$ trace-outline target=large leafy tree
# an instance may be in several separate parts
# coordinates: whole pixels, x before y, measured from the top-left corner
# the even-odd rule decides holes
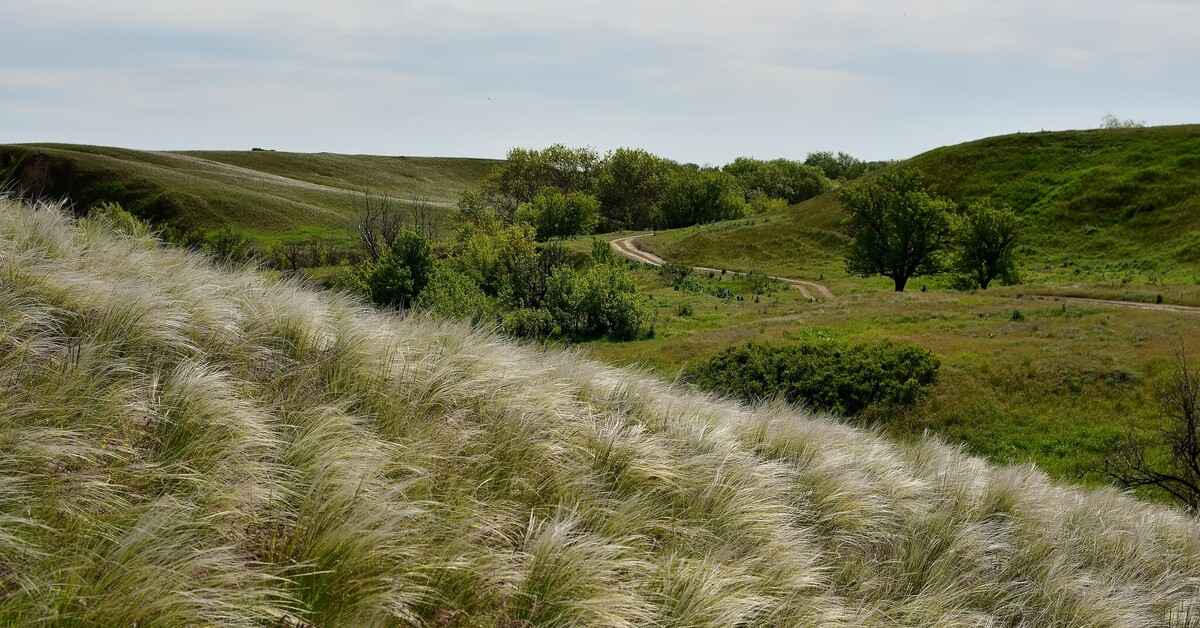
[[[871,180],[844,188],[840,193],[840,198],[849,213],[846,222],[853,234],[853,240],[846,252],[846,268],[850,274],[862,276],[882,275],[893,279],[896,292],[903,291],[909,278],[941,271],[940,257],[950,234],[950,201],[937,196],[932,189],[924,185],[922,173],[916,169],[906,169],[895,172],[885,172]]]
[[[659,200],[673,171],[678,167],[672,163],[641,149],[619,148],[607,155],[602,164],[597,181],[597,195],[601,203],[601,224],[607,230],[632,229],[644,229],[651,225],[653,207]]]
[[[581,192],[562,193],[554,188],[546,188],[529,204],[518,210],[518,219],[524,218],[535,227],[537,239],[542,242],[555,237],[574,237],[594,233],[598,222],[600,203],[594,196]]]
[[[1017,279],[1017,266],[1016,253],[1021,222],[1018,216],[1007,206],[995,207],[987,200],[970,205],[956,225],[953,233],[956,247],[955,269],[963,275],[970,285],[986,289],[993,279],[999,278],[1006,283],[1015,283]]]
[[[859,177],[867,172],[868,164],[844,152],[819,151],[809,153],[804,162],[807,165],[819,168],[829,179],[837,181],[848,181]]]
[[[722,171],[708,170],[696,172],[681,170],[672,178],[656,208],[655,226],[659,228],[674,228],[742,217],[747,209],[743,195],[734,177]]]
[[[591,148],[569,148],[559,143],[540,150],[515,147],[508,152],[505,162],[486,178],[483,184],[483,199],[503,216],[510,217],[520,205],[532,202],[543,189],[549,187],[565,193],[574,192],[593,193],[600,160],[598,154]]]
[[[741,156],[721,169],[734,176],[748,198],[756,192],[771,198],[781,199],[793,204],[812,198],[830,189],[831,183],[819,168],[799,162],[785,159],[763,161]]]

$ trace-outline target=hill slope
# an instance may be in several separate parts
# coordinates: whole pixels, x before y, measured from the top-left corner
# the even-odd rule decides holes
[[[896,165],[921,168],[941,193],[964,205],[983,198],[1014,207],[1025,217],[1028,267],[1033,282],[1102,281],[1194,283],[1200,268],[1200,125],[1022,134],[991,138],[933,150]],[[846,241],[839,224],[842,214],[835,191],[768,217],[687,231],[665,233],[648,243],[669,259],[809,277],[821,273],[840,273],[841,253]]]
[[[353,206],[352,196],[367,190],[401,199],[422,199],[441,206],[452,205],[463,190],[478,183],[497,162],[491,160],[285,153],[272,151],[220,151],[156,152],[114,148],[67,145],[0,145],[0,185],[8,184],[21,192],[55,199],[67,197],[83,208],[104,200],[116,200],[139,216],[185,228],[206,230],[228,225],[244,230],[271,233],[295,232],[305,228],[344,229]]]
[[[337,297],[214,267],[194,255],[115,235],[99,224],[72,225],[58,211],[0,203],[0,624],[163,625],[286,625],[689,626],[838,625],[1195,626],[1200,595],[1200,521],[1108,491],[1085,493],[1050,483],[1033,468],[997,468],[930,439],[905,445],[789,408],[748,408],[692,394],[635,372],[608,367],[560,351],[542,351],[457,326],[373,312]]]

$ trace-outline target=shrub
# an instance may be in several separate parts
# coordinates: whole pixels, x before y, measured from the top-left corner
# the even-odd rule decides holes
[[[424,289],[419,296],[418,303],[421,307],[444,318],[479,323],[495,320],[497,307],[493,299],[489,298],[470,278],[461,273],[443,266],[437,269]]]
[[[404,231],[397,238],[388,253],[382,257],[371,273],[368,280],[371,300],[378,305],[407,307],[413,304],[418,296],[428,283],[433,274],[435,261],[430,243],[426,235],[413,231]]]
[[[126,210],[117,202],[104,202],[91,209],[87,214],[86,221],[104,225],[113,231],[134,237],[144,237],[150,232],[149,225]]]
[[[780,345],[768,345],[752,341],[744,345],[726,349],[701,366],[688,371],[687,378],[702,389],[725,393],[752,402],[778,395],[793,403],[803,402],[815,408],[846,415],[855,415],[875,403],[910,404],[928,394],[941,362],[925,348],[910,344],[894,344],[889,341],[853,345],[830,341]]]
[[[505,313],[501,325],[502,331],[511,335],[524,338],[545,338],[558,332],[557,324],[551,313],[543,309],[522,308]]]
[[[547,291],[547,307],[563,333],[585,337],[607,336],[620,340],[634,339],[640,332],[646,316],[646,309],[633,279],[625,268],[611,264],[597,264],[580,273],[566,267],[556,268],[549,277]]]
[[[248,239],[241,233],[233,230],[229,225],[219,230],[210,233],[205,236],[202,245],[203,249],[219,261],[231,264],[243,264],[249,262],[253,257],[254,252]]]
[[[545,241],[557,237],[569,238],[593,233],[597,227],[600,205],[594,196],[581,192],[572,192],[564,193],[552,188],[543,189],[529,204],[520,206],[517,215],[518,219],[533,225],[536,230],[536,236],[539,241]]]
[[[659,267],[659,274],[665,280],[668,285],[678,288],[680,284],[686,280],[693,272],[692,267],[677,261],[668,261]]]

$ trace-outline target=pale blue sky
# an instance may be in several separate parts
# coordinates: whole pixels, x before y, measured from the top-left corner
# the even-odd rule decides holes
[[[8,0],[0,6],[0,142],[67,142],[161,149],[271,149],[383,154],[501,157],[510,146],[587,145],[603,151],[620,146],[638,146],[683,161],[720,164],[739,156],[802,158],[813,150],[843,150],[866,159],[903,158],[946,144],[1012,132],[1096,127],[1105,112],[1158,124],[1200,123],[1200,1],[1028,0],[792,1],[621,0],[578,3],[561,0],[451,1],[181,0]]]

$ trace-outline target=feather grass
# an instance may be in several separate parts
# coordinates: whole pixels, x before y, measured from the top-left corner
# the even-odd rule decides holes
[[[916,625],[1007,626],[1200,626],[1200,522],[1187,514],[1109,490],[1087,492],[1056,485],[1032,467],[994,467],[930,436],[906,445],[779,402],[752,408],[694,393],[635,370],[607,367],[567,351],[541,349],[447,322],[379,313],[346,298],[262,278],[249,269],[223,269],[189,253],[161,248],[151,237],[114,234],[98,223],[75,224],[55,207],[0,200],[0,624],[105,625],[747,626]]]

